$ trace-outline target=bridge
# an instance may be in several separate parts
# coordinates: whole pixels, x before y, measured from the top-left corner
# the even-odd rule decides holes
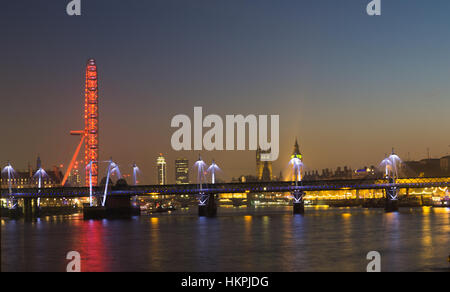
[[[151,196],[156,194],[161,195],[197,195],[201,193],[208,195],[226,193],[264,193],[304,191],[325,191],[348,190],[382,190],[393,187],[400,189],[416,189],[421,188],[450,187],[450,178],[416,178],[398,179],[395,183],[391,183],[388,179],[367,179],[333,180],[303,181],[301,185],[296,185],[296,182],[264,182],[230,183],[203,184],[201,190],[198,184],[176,185],[154,185],[132,186],[113,186],[108,194],[109,195]],[[35,188],[13,189],[11,195],[8,189],[1,189],[1,198],[9,198],[13,197],[18,198],[81,198],[90,196],[90,187],[58,187],[56,188]],[[103,195],[104,187],[93,187],[93,195]]]
[[[177,185],[113,186],[107,191],[108,201],[122,201],[121,205],[129,203],[132,196],[175,195],[197,195],[199,199],[199,216],[215,216],[217,211],[216,195],[226,193],[291,193],[294,199],[294,214],[304,214],[304,205],[303,198],[306,192],[334,191],[345,190],[384,190],[386,195],[386,211],[398,211],[397,196],[400,189],[445,188],[450,187],[450,178],[442,178],[431,178],[381,179],[322,180],[318,181],[286,182],[259,182],[237,183],[200,184]],[[57,188],[47,188],[11,189],[1,189],[1,197],[16,200],[20,199],[24,200],[24,205],[30,207],[34,204],[30,201],[44,198],[78,198],[94,196],[99,197],[104,196],[104,187],[94,187],[92,190],[88,187],[75,188],[69,187],[59,187]]]

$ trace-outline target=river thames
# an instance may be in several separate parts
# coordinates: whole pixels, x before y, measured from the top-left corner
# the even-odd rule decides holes
[[[450,208],[404,208],[398,213],[385,214],[382,209],[336,208],[319,207],[307,208],[305,216],[292,216],[292,207],[249,209],[219,208],[218,218],[197,218],[195,208],[154,217],[143,216],[128,220],[84,221],[81,215],[49,217],[31,222],[1,220],[1,271],[66,271],[66,254],[71,251],[80,252],[82,259],[82,271],[215,272],[255,272],[346,271],[365,272],[368,261],[365,256],[371,251],[378,251],[382,258],[382,271],[450,271],[447,259],[450,253]]]

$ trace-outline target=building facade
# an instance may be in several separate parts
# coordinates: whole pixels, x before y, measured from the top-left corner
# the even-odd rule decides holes
[[[68,177],[67,182],[70,186],[75,187],[81,187],[82,185],[81,174],[80,170],[82,169],[83,161],[76,161]]]
[[[14,189],[34,188],[38,188],[39,183],[39,179],[34,174],[42,167],[42,163],[40,157],[37,157],[36,167],[37,168],[33,169],[30,164],[27,171],[15,171],[10,181],[6,175],[2,175],[0,178],[0,184],[1,188],[9,188],[9,184]],[[46,176],[42,177],[41,182],[41,188],[47,188],[60,187],[64,175],[58,166],[54,166],[52,170],[46,170]]]
[[[264,151],[259,148],[258,149],[256,153],[256,176],[259,182],[260,181],[272,181],[273,174],[272,163],[271,161],[263,161],[264,155],[267,155],[271,153],[271,150]]]
[[[439,159],[435,159],[431,158],[418,161],[407,161],[402,163],[402,176],[407,177],[435,177],[450,176],[450,156],[446,156]]]
[[[189,184],[189,162],[187,159],[181,158],[176,160],[175,161],[175,176],[176,184]]]
[[[440,166],[442,174],[446,175],[450,175],[450,156],[445,156],[440,159]]]

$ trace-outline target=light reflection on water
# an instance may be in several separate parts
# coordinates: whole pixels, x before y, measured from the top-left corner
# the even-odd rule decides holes
[[[367,263],[366,256],[369,251],[379,251],[382,256],[382,271],[448,271],[447,258],[450,252],[450,210],[429,208],[401,209],[400,213],[385,214],[383,210],[371,210],[355,208],[342,208],[338,209],[319,207],[307,209],[305,216],[293,216],[290,208],[260,208],[255,210],[239,209],[219,209],[219,218],[198,218],[195,210],[156,217],[145,216],[125,221],[117,220],[83,221],[81,216],[48,217],[31,223],[1,220],[1,271],[65,271],[66,262],[65,257],[69,251],[78,251],[82,256],[82,271],[328,271],[365,271]]]

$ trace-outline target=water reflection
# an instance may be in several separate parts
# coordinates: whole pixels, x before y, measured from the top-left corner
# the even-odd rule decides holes
[[[424,271],[446,269],[450,242],[450,209],[402,209],[400,213],[385,214],[382,209],[319,208],[307,208],[305,216],[293,216],[291,208],[259,209],[254,210],[240,209],[219,210],[219,218],[198,218],[194,212],[150,217],[142,217],[126,221],[85,221],[79,216],[48,217],[31,223],[1,220],[1,237],[2,251],[1,266],[3,271],[64,271],[67,263],[65,256],[70,251],[78,251],[82,256],[82,271],[300,271],[364,271],[367,264],[366,256],[369,251],[379,251],[382,255],[383,271]]]

